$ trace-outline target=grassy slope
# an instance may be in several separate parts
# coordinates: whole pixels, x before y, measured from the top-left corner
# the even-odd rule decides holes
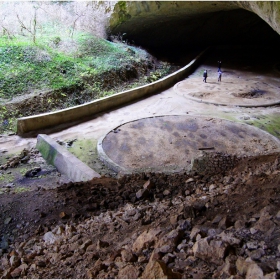
[[[11,40],[1,37],[0,42],[0,100],[1,104],[0,111],[0,133],[15,130],[15,121],[17,117],[68,107],[112,94],[121,89],[120,85],[133,79],[136,84],[130,84],[129,87],[138,86],[141,79],[143,84],[157,79],[170,72],[170,66],[164,63],[157,64],[158,70],[151,62],[151,56],[144,50],[127,45],[121,42],[110,42],[85,33],[78,33],[75,38],[62,40],[60,37],[44,38],[37,39],[36,45],[32,42],[19,38]],[[41,109],[37,106],[31,110],[21,108],[6,106],[12,100],[16,100],[27,94],[37,94],[48,91],[58,91],[55,97],[48,95],[46,103],[42,101]],[[154,68],[155,72],[148,68]]]

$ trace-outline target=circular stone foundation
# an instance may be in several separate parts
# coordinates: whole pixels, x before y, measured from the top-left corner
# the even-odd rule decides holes
[[[226,153],[233,155],[255,155],[270,152],[274,152],[279,150],[279,140],[275,137],[257,128],[244,124],[236,123],[223,119],[188,116],[161,116],[141,119],[124,124],[111,131],[98,142],[98,152],[101,159],[111,168],[116,171],[133,172],[153,171],[170,172],[178,172],[184,170],[190,165],[192,158],[196,157],[202,150]]]
[[[279,87],[262,81],[244,79],[240,78],[240,79],[228,77],[223,80],[223,77],[221,82],[213,81],[213,78],[206,83],[202,82],[202,79],[196,77],[187,79],[175,84],[174,89],[177,94],[193,100],[206,103],[222,105],[227,105],[245,107],[254,107],[275,105],[280,103],[280,94]]]

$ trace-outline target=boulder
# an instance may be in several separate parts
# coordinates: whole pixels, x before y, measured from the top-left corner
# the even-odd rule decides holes
[[[275,223],[268,218],[269,217],[264,215],[262,216],[261,216],[259,220],[258,220],[254,226],[255,229],[266,233],[271,233],[275,228]]]
[[[12,277],[15,278],[22,278],[22,276],[25,276],[28,269],[28,265],[24,263],[22,264],[13,271],[11,273]]]
[[[255,263],[251,263],[248,267],[246,275],[246,279],[262,279],[264,277],[262,269]]]
[[[123,262],[135,262],[137,259],[137,257],[133,254],[131,250],[129,250],[123,249],[121,252],[121,257]]]
[[[140,273],[140,269],[137,267],[133,265],[127,265],[119,270],[118,277],[120,279],[137,279],[139,277]]]
[[[43,237],[43,239],[46,243],[53,244],[61,238],[61,237],[56,235],[51,232],[46,232]]]
[[[223,217],[220,221],[218,225],[218,227],[222,229],[226,229],[231,226],[233,225],[233,223],[229,217],[228,216],[224,216],[226,217]]]
[[[154,187],[154,183],[152,181],[148,180],[148,182],[147,180],[143,186],[144,189],[148,189],[149,190],[153,188]]]
[[[261,258],[265,253],[263,249],[261,248],[259,248],[250,252],[249,253],[249,257],[253,260],[257,260],[261,259]]]
[[[240,257],[239,256],[236,262],[236,267],[239,274],[239,275],[244,276],[247,274],[248,269],[249,265],[253,262],[252,261],[251,259],[247,259],[245,260],[244,258]]]
[[[106,266],[102,261],[101,259],[98,259],[94,264],[92,268],[87,271],[87,277],[90,278],[95,278],[101,270],[105,269],[106,267]]]
[[[149,190],[147,189],[140,189],[136,194],[136,198],[140,200],[140,199],[144,199],[148,197],[150,194]]]
[[[221,237],[222,241],[227,243],[232,246],[236,246],[240,245],[241,241],[238,237],[237,239],[232,232],[227,232],[227,234],[224,230],[219,236]]]
[[[147,230],[140,234],[133,244],[132,247],[132,252],[136,254],[140,254],[142,250],[143,250],[151,246],[156,242],[158,238],[157,236],[160,234],[161,230],[162,229],[149,229],[151,230]]]
[[[181,240],[182,235],[181,231],[177,230],[173,230],[168,233],[160,236],[160,237],[155,246],[156,248],[160,248],[166,252],[172,252],[177,246]]]
[[[236,275],[236,268],[235,263],[236,257],[231,255],[228,257],[227,257],[224,264],[218,268],[216,272],[213,276],[215,278],[223,279],[227,278],[231,278],[232,275]]]
[[[178,273],[174,273],[170,268],[168,268],[164,262],[159,260],[150,260],[145,269],[141,277],[141,279],[181,279],[182,277],[182,275]]]
[[[203,260],[209,262],[219,265],[222,265],[224,261],[223,258],[224,260],[225,253],[228,247],[228,245],[222,241],[218,240],[207,240],[210,238],[204,238],[199,240],[194,244],[193,248],[194,256]]]

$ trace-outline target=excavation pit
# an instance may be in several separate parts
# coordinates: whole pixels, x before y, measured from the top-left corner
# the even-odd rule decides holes
[[[227,106],[250,107],[265,107],[279,105],[280,101],[279,57],[279,52],[273,48],[263,49],[253,48],[249,47],[223,48],[219,48],[213,49],[211,53],[196,70],[196,71],[185,79],[174,85],[173,89],[174,93],[187,99],[201,103]],[[218,81],[218,60],[222,61],[221,69],[222,73],[221,81]],[[208,74],[206,83],[203,82],[203,74],[206,69]]]
[[[176,93],[194,101],[227,106],[253,107],[272,106],[270,105],[280,104],[280,93],[278,85],[268,84],[267,82],[255,80],[248,81],[247,79],[237,78],[231,74],[225,72],[221,82],[216,81],[212,78],[208,79],[207,83],[202,83],[202,78],[195,77],[191,79],[187,79],[178,83],[173,87]]]
[[[176,115],[171,115],[167,116],[163,116],[139,119],[131,122],[125,123],[109,132],[98,141],[98,149],[99,157],[112,169],[117,172],[121,171],[126,173],[137,172],[181,172],[188,169],[193,158],[195,158],[204,151],[240,156],[250,156],[279,151],[280,143],[278,139],[271,135],[255,127],[222,119],[196,116]]]

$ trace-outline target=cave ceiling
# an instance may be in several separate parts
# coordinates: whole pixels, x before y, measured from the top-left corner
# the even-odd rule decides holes
[[[251,6],[243,2],[221,1],[171,1],[137,1],[133,2],[118,2],[112,15],[110,21],[110,35],[119,36],[124,40],[141,46],[153,52],[159,52],[200,48],[204,48],[213,45],[280,45],[280,38],[276,28],[278,25],[269,24],[267,21],[272,21],[272,17],[266,15],[260,16],[260,8],[256,13],[252,11]],[[269,18],[266,21],[262,18]],[[274,8],[274,17],[275,15],[275,6]],[[273,7],[269,6],[272,11]],[[267,13],[270,11],[266,8]]]

